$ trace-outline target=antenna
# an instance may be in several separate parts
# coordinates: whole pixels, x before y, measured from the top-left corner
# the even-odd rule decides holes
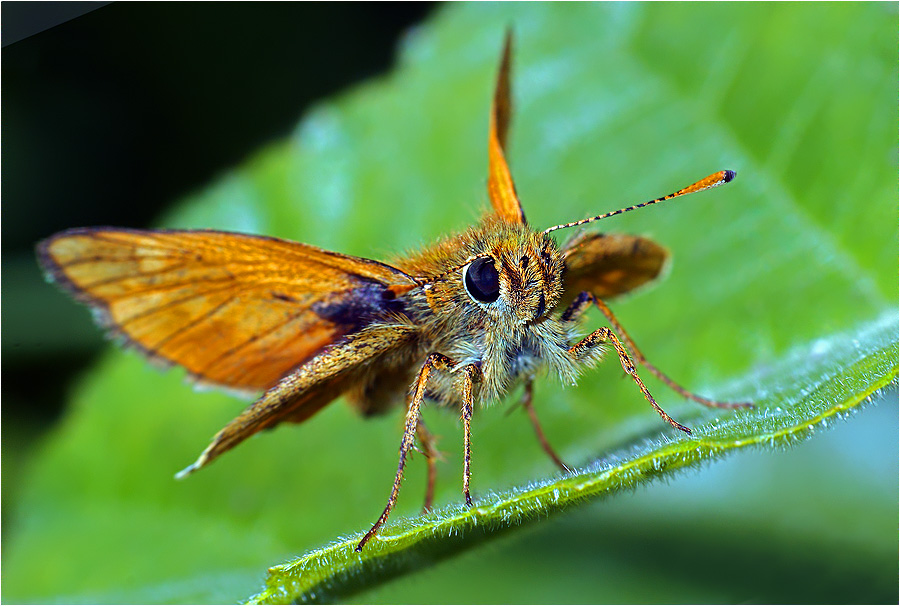
[[[689,186],[669,195],[626,208],[603,214],[590,218],[554,226],[547,229],[541,233],[548,234],[554,231],[586,224],[664,201],[685,195],[698,192],[720,186],[733,180],[737,174],[733,171],[729,170],[722,170],[700,180]]]

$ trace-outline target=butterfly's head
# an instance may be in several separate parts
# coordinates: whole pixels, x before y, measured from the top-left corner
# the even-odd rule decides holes
[[[506,324],[522,325],[537,322],[546,316],[559,302],[562,292],[563,258],[555,242],[543,234],[522,230],[494,239],[489,248],[461,269],[466,296],[475,304],[482,308],[494,321]]]

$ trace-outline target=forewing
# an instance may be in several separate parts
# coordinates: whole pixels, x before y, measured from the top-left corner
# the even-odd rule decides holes
[[[512,39],[511,33],[507,32],[490,115],[488,154],[489,154],[488,191],[492,205],[497,215],[506,222],[517,224],[524,224],[526,220],[516,193],[514,183],[506,160],[505,153],[508,128],[511,115],[510,80],[510,66]]]
[[[610,298],[636,288],[657,277],[664,266],[668,253],[663,247],[646,238],[631,235],[594,233],[581,236],[567,245],[563,250],[565,261],[563,307],[567,305],[582,291],[587,291],[602,299]]]
[[[39,259],[47,275],[93,309],[100,322],[152,357],[183,366],[199,380],[233,388],[256,391],[269,388],[282,377],[334,340],[363,328],[372,317],[399,310],[397,297],[415,286],[414,280],[402,272],[378,262],[328,252],[314,247],[268,237],[204,230],[169,230],[143,231],[107,228],[90,228],[65,231],[38,244]]]

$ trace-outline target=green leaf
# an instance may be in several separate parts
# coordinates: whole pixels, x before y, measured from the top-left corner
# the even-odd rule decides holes
[[[362,535],[349,538],[270,569],[266,589],[250,601],[254,603],[275,604],[336,601],[394,577],[426,566],[523,524],[535,522],[593,497],[606,496],[699,463],[721,457],[733,451],[753,447],[775,448],[794,445],[857,409],[892,382],[896,388],[898,368],[897,318],[891,313],[872,326],[816,343],[809,349],[795,352],[772,369],[746,378],[740,392],[753,385],[775,386],[773,393],[760,403],[759,409],[723,420],[715,418],[696,425],[692,436],[646,440],[630,446],[623,454],[606,456],[582,472],[483,497],[472,509],[458,506],[388,527],[359,553],[354,550]]]
[[[424,485],[422,462],[412,459],[393,523],[363,557],[370,563],[393,551],[377,579],[369,568],[351,573],[351,587],[321,585],[342,566],[337,560],[300,582],[341,596],[460,549],[461,556],[431,569],[359,595],[365,601],[715,602],[734,601],[892,601],[896,599],[897,399],[791,452],[755,453],[585,508],[475,551],[485,519],[507,512],[543,516],[578,495],[642,479],[655,461],[670,471],[740,440],[802,436],[884,384],[896,370],[897,258],[896,7],[888,4],[651,4],[452,4],[407,37],[396,70],[311,111],[292,134],[177,207],[163,225],[226,228],[285,237],[379,260],[468,225],[487,204],[484,189],[487,112],[503,31],[511,23],[516,34],[511,165],[530,223],[543,227],[656,197],[721,168],[735,169],[739,178],[724,188],[606,221],[602,229],[649,235],[671,250],[673,262],[667,279],[612,306],[650,360],[691,389],[721,398],[749,398],[761,404],[755,412],[714,418],[649,380],[648,385],[669,413],[699,429],[694,439],[659,442],[665,427],[611,359],[565,391],[550,380],[538,385],[535,402],[545,430],[565,459],[587,470],[576,478],[540,480],[553,472],[524,417],[498,405],[478,412],[475,421],[473,479],[479,510],[458,510],[461,436],[454,411],[423,411],[444,455],[437,496],[443,514],[425,520],[437,534],[418,543],[416,515]],[[184,483],[171,479],[244,404],[217,393],[192,394],[178,370],[160,374],[134,354],[112,351],[74,388],[66,417],[37,456],[4,540],[4,598],[8,601],[237,601],[258,592],[270,564],[368,528],[383,506],[396,463],[400,413],[362,420],[341,404],[330,406],[305,425],[283,427],[254,439]],[[451,521],[465,535],[441,539],[440,528]],[[504,491],[533,482],[533,492]]]

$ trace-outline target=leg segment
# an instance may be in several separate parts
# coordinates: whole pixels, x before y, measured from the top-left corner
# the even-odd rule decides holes
[[[575,298],[569,306],[563,313],[560,318],[564,322],[577,322],[594,301],[595,297],[588,291],[581,291]]]
[[[419,421],[420,406],[425,395],[425,390],[429,374],[434,370],[448,370],[452,365],[451,360],[441,354],[433,353],[428,356],[419,373],[414,392],[409,405],[406,417],[404,431],[400,446],[398,467],[390,495],[386,506],[382,514],[356,547],[356,551],[361,551],[364,545],[373,537],[388,518],[396,502],[402,480],[407,455],[413,444]]]
[[[635,367],[627,352],[614,333],[607,327],[603,327],[586,336],[583,340],[569,348],[569,353],[577,358],[581,358],[586,352],[592,348],[605,343],[611,343],[615,348],[619,356],[620,362],[625,372],[630,375],[643,393],[645,398],[662,418],[675,428],[689,434],[692,433],[690,429],[671,418],[657,403],[637,374]]]
[[[416,432],[421,447],[421,451],[426,458],[427,466],[427,479],[426,490],[423,509],[423,513],[427,513],[431,511],[433,503],[434,491],[436,480],[436,461],[438,457],[438,453],[434,446],[435,438],[428,430],[424,422],[420,418]]]
[[[541,427],[532,403],[533,399],[533,383],[530,379],[526,384],[522,399],[522,405],[529,417],[536,433],[538,439],[543,449],[562,471],[567,472],[571,472],[571,468],[563,462],[549,443],[546,438]]]
[[[653,374],[673,390],[684,397],[709,407],[729,409],[742,408],[753,408],[751,403],[731,403],[715,401],[694,394],[681,386],[659,370],[647,360],[619,322],[605,302],[598,298],[592,296],[594,302],[610,323],[613,329],[621,338],[635,360],[644,366]]]
[[[480,371],[476,365],[472,364],[467,366],[463,369],[464,374],[463,391],[462,416],[464,427],[464,459],[463,482],[463,492],[465,497],[466,505],[470,507],[473,506],[470,493],[470,482],[471,470],[470,466],[471,458],[471,420],[474,406],[473,389],[473,385],[476,380],[480,380]]]

